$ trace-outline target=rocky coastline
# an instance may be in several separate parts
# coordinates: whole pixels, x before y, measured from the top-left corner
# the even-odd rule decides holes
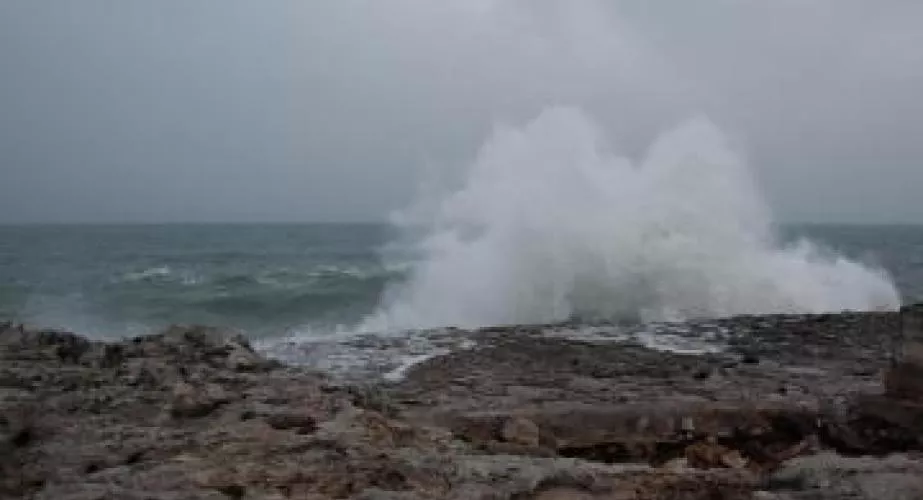
[[[175,326],[162,333],[115,342],[92,341],[72,333],[0,323],[0,498],[66,499],[213,499],[352,498],[372,500],[460,499],[575,500],[604,499],[920,499],[923,489],[923,306],[909,306],[898,312],[755,316],[718,320],[726,350],[688,355],[634,343],[549,335],[566,327],[494,327],[466,333],[473,347],[422,360],[393,380],[343,381],[304,367],[286,365],[260,353],[244,338],[203,326]]]

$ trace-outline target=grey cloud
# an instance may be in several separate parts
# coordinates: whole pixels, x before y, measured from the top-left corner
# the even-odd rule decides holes
[[[494,121],[522,121],[551,103],[585,106],[629,153],[639,153],[659,131],[690,115],[706,113],[743,146],[781,219],[923,222],[923,207],[915,187],[923,184],[923,104],[918,89],[923,87],[923,4],[915,1],[810,0],[681,2],[480,0],[465,2],[342,0],[337,1],[115,2],[43,2],[12,0],[0,3],[0,180],[6,189],[0,200],[0,221],[118,220],[377,220],[406,203],[426,168],[444,165],[452,171],[472,157]]]

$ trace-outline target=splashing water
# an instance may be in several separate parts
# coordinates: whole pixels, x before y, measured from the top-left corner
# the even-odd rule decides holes
[[[720,131],[706,119],[694,119],[659,137],[637,165],[607,150],[595,125],[579,110],[568,108],[550,108],[521,129],[498,128],[472,164],[462,188],[447,195],[421,213],[406,218],[406,230],[424,234],[413,247],[422,257],[414,264],[407,280],[390,288],[377,312],[368,318],[361,329],[381,331],[431,327],[555,322],[572,318],[656,320],[753,313],[810,312],[899,307],[899,295],[886,272],[821,252],[806,240],[784,247],[776,241],[771,216],[745,164],[727,145]]]

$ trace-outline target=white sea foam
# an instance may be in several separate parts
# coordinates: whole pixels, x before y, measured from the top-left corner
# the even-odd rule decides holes
[[[398,382],[404,379],[410,370],[415,366],[437,357],[449,354],[451,351],[444,349],[439,349],[428,353],[416,355],[402,356],[397,367],[386,373],[381,377],[385,380],[391,382]]]
[[[807,240],[784,246],[775,238],[771,216],[744,161],[728,146],[721,132],[705,118],[691,120],[660,136],[637,163],[608,150],[596,125],[579,110],[553,107],[522,128],[498,128],[470,167],[464,186],[416,212],[410,209],[403,218],[408,234],[425,234],[413,247],[422,257],[412,266],[407,280],[390,288],[379,309],[359,328],[370,332],[453,325],[462,326],[553,322],[573,317],[669,320],[748,313],[813,312],[898,307],[899,296],[886,272],[840,257],[823,254]]]
[[[128,282],[148,280],[169,277],[173,272],[169,266],[158,266],[145,269],[141,271],[127,273],[123,276],[123,280]]]
[[[287,363],[306,366],[326,372],[332,376],[353,379],[381,378],[390,382],[400,382],[415,366],[437,357],[473,348],[477,345],[474,340],[460,336],[455,332],[441,329],[411,331],[393,335],[379,334],[364,334],[349,330],[315,331],[306,327],[301,330],[293,332],[285,338],[271,338],[255,340],[254,347],[269,356]]]
[[[129,283],[159,281],[159,282],[170,281],[174,281],[189,286],[202,284],[202,278],[194,272],[189,270],[177,270],[167,265],[150,267],[139,271],[126,273],[113,280],[114,282]]]

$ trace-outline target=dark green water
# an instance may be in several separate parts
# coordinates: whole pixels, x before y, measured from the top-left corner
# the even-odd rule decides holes
[[[171,323],[203,323],[234,327],[261,336],[295,330],[309,325],[315,328],[354,324],[373,311],[387,283],[400,280],[407,267],[383,267],[379,251],[391,238],[387,227],[378,225],[210,225],[46,226],[0,226],[0,317],[99,335],[122,335],[149,331]],[[891,273],[906,300],[923,299],[923,227],[873,226],[802,226],[785,228],[785,237],[807,236],[844,255],[883,266]]]
[[[388,239],[385,227],[370,225],[178,225],[88,226],[25,226],[0,228],[0,316],[87,332],[116,335],[145,331],[175,322],[198,323],[231,326],[259,334],[295,328],[303,324],[333,324],[353,322],[374,307],[385,283],[396,276],[381,265],[377,248]]]

